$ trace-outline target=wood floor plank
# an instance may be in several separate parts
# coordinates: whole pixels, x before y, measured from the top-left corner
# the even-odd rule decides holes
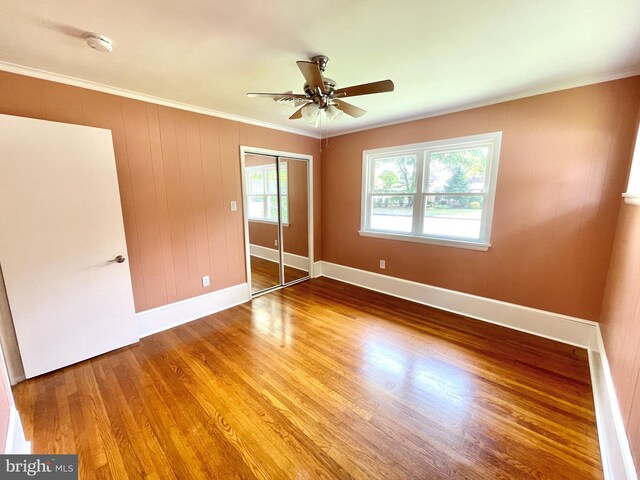
[[[13,393],[35,453],[79,453],[82,479],[340,478],[369,479],[603,479],[586,351],[544,339],[322,278],[304,282],[174,329],[141,339],[140,343],[19,384]]]
[[[228,398],[241,408],[236,408],[236,418],[245,429],[245,435],[256,436],[262,434],[254,443],[261,446],[261,450],[267,448],[274,452],[280,452],[280,455],[272,455],[282,468],[286,463],[286,470],[290,471],[292,467],[290,459],[291,455],[299,457],[304,465],[308,467],[314,478],[332,478],[332,472],[340,466],[336,464],[330,465],[332,469],[325,469],[323,459],[314,458],[306,449],[305,442],[300,442],[300,437],[304,440],[308,440],[307,436],[298,434],[298,429],[291,426],[290,418],[283,414],[265,395],[261,385],[254,382],[252,377],[245,375],[243,369],[238,367],[235,363],[227,362],[224,355],[217,355],[219,352],[211,347],[212,343],[197,342],[199,336],[191,336],[192,341],[189,348],[191,357],[199,359],[208,367],[200,372],[204,376],[209,377],[209,368],[214,368],[219,371],[219,377],[232,381],[235,388],[228,391]],[[178,335],[185,335],[190,332],[187,328],[173,332]],[[214,397],[216,385],[208,381],[209,386],[215,388],[209,393]],[[255,428],[256,424],[261,424],[269,428],[259,429]],[[238,418],[238,412],[245,412],[244,417]],[[262,396],[256,396],[254,392],[261,392]],[[208,355],[216,355],[208,361]]]

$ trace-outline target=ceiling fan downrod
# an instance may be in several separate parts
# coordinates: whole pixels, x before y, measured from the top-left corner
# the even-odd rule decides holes
[[[328,56],[318,55],[311,58],[311,62],[316,63],[318,66],[321,72],[324,72],[329,60]]]

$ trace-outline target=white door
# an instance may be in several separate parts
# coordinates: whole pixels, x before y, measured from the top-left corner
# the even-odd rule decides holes
[[[26,377],[39,375],[135,342],[138,337],[111,134],[109,130],[0,115],[0,261]],[[126,259],[121,263],[112,260],[119,254]]]

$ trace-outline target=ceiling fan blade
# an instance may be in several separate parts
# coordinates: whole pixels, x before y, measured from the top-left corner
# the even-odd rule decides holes
[[[249,97],[257,97],[274,98],[278,99],[279,98],[304,99],[309,98],[304,94],[282,93],[247,93],[246,95]]]
[[[366,110],[360,108],[350,104],[333,98],[332,102],[338,109],[351,116],[357,118],[367,113]]]
[[[290,119],[297,119],[302,118],[302,110],[310,103],[305,103],[305,105],[304,105],[294,112],[289,118]]]
[[[306,81],[310,88],[315,91],[319,87],[322,93],[326,93],[323,78],[320,69],[317,64],[312,62],[306,61],[300,61],[296,62]]]
[[[342,88],[335,90],[335,91],[333,96],[337,98],[351,97],[355,96],[389,92],[394,91],[394,84],[390,79],[381,81],[364,84]]]

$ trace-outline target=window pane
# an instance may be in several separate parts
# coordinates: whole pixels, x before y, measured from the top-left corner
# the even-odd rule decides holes
[[[483,201],[483,196],[448,196],[431,195],[426,196],[425,213],[423,228],[423,234],[476,240],[480,239],[480,232]]]
[[[251,171],[247,172],[248,182],[248,193],[256,195],[260,194],[264,194],[264,182],[263,173],[262,169],[257,171]]]
[[[417,159],[415,155],[408,155],[404,156],[399,156],[375,159],[373,163],[374,185],[374,193],[414,193],[416,190],[416,165]]]
[[[267,207],[267,212],[266,219],[276,222],[278,221],[278,214],[277,195],[266,195]]]
[[[399,195],[397,196],[372,196],[372,214],[370,220],[370,229],[379,230],[411,233],[412,229],[413,201],[414,195]]]
[[[288,223],[288,197],[285,195],[281,195],[281,212],[282,222],[284,223]]]
[[[435,193],[461,193],[476,192],[481,193],[485,191],[485,173],[489,150],[487,146],[470,149],[435,153],[430,154],[430,158],[426,192]]]
[[[267,186],[267,194],[277,194],[277,183],[275,166],[270,166],[264,171],[266,172]]]
[[[249,218],[258,219],[264,219],[264,196],[248,196],[248,214]]]
[[[280,166],[280,191],[282,195],[287,195],[288,191],[288,175],[287,164],[285,163],[281,163]]]

